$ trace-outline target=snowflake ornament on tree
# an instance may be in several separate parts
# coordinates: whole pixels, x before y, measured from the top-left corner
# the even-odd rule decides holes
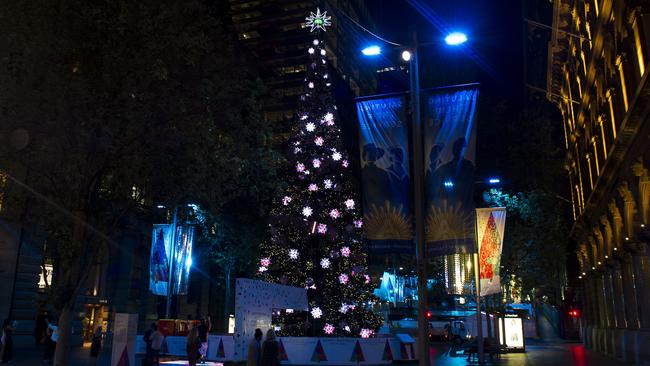
[[[346,246],[345,246],[340,249],[340,251],[342,256],[346,258],[350,256],[351,252],[350,248]]]
[[[329,259],[330,258],[323,258],[320,260],[320,264],[323,269],[327,269],[330,268],[331,263]]]
[[[335,327],[328,323],[324,326],[323,330],[325,333],[326,334],[330,335],[334,333]]]
[[[321,309],[319,307],[315,307],[311,309],[311,314],[314,319],[317,319],[321,317],[323,313]]]
[[[331,112],[327,112],[323,118],[323,122],[329,126],[333,126],[334,124],[334,116]]]
[[[363,328],[360,332],[361,339],[362,338],[369,338],[375,333],[372,330]]]

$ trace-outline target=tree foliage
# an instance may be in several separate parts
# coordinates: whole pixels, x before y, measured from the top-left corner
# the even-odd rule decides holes
[[[480,145],[479,156],[493,157],[494,161],[485,163],[500,173],[505,186],[500,189],[487,190],[483,195],[484,201],[490,206],[503,206],[507,208],[507,216],[502,261],[504,279],[513,276],[527,294],[536,288],[553,297],[565,282],[567,248],[569,244],[570,207],[564,195],[569,186],[562,166],[563,158],[561,124],[554,107],[539,99],[530,98],[525,109],[521,111],[504,103],[492,103],[486,106],[486,137]],[[503,141],[509,142],[504,148]]]
[[[362,224],[358,197],[353,188],[348,157],[343,149],[337,111],[330,89],[331,81],[327,64],[327,52],[321,35],[317,33],[307,51],[309,56],[301,106],[294,125],[291,146],[291,171],[288,175],[289,185],[284,195],[277,200],[268,237],[262,244],[259,262],[260,277],[269,281],[307,289],[310,312],[306,319],[298,319],[291,313],[280,320],[281,335],[311,335],[368,336],[381,325],[381,318],[370,310],[372,286],[367,267],[367,257],[360,237]]]
[[[269,148],[267,131],[260,113],[258,101],[262,86],[249,71],[236,44],[215,15],[212,8],[201,1],[100,1],[63,0],[43,3],[34,1],[4,2],[0,7],[0,22],[4,36],[0,42],[0,84],[0,136],[4,137],[0,157],[3,169],[34,199],[28,216],[47,231],[47,242],[55,256],[57,278],[52,290],[54,305],[59,312],[62,333],[55,363],[64,364],[74,300],[82,290],[90,263],[105,245],[121,246],[109,236],[125,215],[161,202],[171,206],[189,202],[197,203],[215,215],[223,215],[226,206],[248,211],[248,219],[264,212],[263,204],[277,187],[275,171],[279,159]],[[27,146],[18,150],[5,138],[24,131],[30,138]]]
[[[547,294],[554,295],[554,291],[563,285],[566,261],[567,235],[568,230],[564,211],[558,203],[554,193],[536,190],[526,192],[506,193],[496,189],[492,189],[484,194],[484,199],[492,207],[507,207],[507,217],[501,264],[503,267],[501,276],[505,279],[515,278],[524,293],[530,294],[533,289],[540,289]]]

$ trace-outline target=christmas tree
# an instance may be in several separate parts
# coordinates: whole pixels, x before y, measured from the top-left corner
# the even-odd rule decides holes
[[[342,147],[336,109],[330,90],[331,84],[327,59],[327,53],[321,33],[331,24],[326,13],[318,10],[307,18],[307,24],[311,29],[314,38],[307,51],[308,62],[303,95],[290,142],[291,155],[291,169],[288,177],[289,187],[273,211],[269,239],[261,245],[259,275],[267,281],[307,288],[310,312],[302,317],[292,313],[280,315],[280,335],[328,335],[360,337],[371,337],[382,322],[382,318],[371,311],[372,285],[366,266],[366,257],[361,239],[362,222],[357,199],[351,184],[349,162]]]

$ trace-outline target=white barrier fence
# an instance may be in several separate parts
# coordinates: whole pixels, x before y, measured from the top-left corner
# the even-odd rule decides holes
[[[330,364],[341,365],[373,365],[390,364],[395,360],[414,360],[415,351],[413,345],[402,343],[396,338],[371,338],[367,339],[353,338],[326,338],[304,337],[282,337],[278,339],[280,343],[280,355],[283,364],[316,365],[326,365]],[[232,335],[208,335],[208,359],[216,361],[230,361],[235,360],[234,353],[234,339]],[[161,353],[164,354],[182,357],[186,356],[186,337],[180,336],[170,336],[165,339]],[[145,344],[143,340],[143,336],[139,335],[136,341],[136,347],[137,353],[145,353]]]

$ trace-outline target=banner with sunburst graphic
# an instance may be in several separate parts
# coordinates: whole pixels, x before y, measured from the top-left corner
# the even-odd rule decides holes
[[[426,213],[425,237],[429,256],[438,256],[474,252],[474,181],[476,138],[476,113],[478,93],[476,85],[452,87],[430,90],[426,92],[425,125],[424,132]]]
[[[484,296],[501,292],[500,275],[500,262],[502,250],[506,217],[506,208],[501,207],[497,208],[484,208],[476,209],[476,224],[477,240],[479,251],[480,296]]]
[[[365,234],[369,252],[375,254],[402,253],[414,253],[410,193],[409,157],[405,97],[401,96],[381,97],[359,100],[356,105],[360,129],[360,140]]]

